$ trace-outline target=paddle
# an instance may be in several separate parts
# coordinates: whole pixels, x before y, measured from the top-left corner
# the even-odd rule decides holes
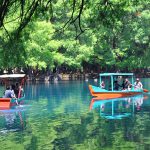
[[[19,99],[15,98],[16,104],[19,105],[18,100]]]
[[[144,89],[142,90],[146,93],[150,92],[146,89]]]

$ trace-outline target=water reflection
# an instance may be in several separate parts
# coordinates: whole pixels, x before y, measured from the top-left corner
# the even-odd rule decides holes
[[[105,118],[108,119],[121,119],[125,117],[129,117],[134,115],[134,113],[141,110],[141,107],[143,103],[143,100],[146,100],[148,97],[142,94],[141,95],[137,95],[132,97],[127,97],[115,99],[107,100],[100,100],[97,98],[93,98],[91,101],[90,105],[90,109],[95,109],[99,111],[100,112],[100,116]]]
[[[24,129],[26,125],[25,120],[26,116],[25,118],[25,110],[23,106],[21,105],[19,106],[17,106],[14,108],[6,110],[0,110],[0,133],[2,134],[6,134],[4,133],[10,132],[19,131]]]

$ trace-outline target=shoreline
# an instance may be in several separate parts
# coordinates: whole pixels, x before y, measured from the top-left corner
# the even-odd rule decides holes
[[[99,77],[99,73],[94,73],[90,74],[92,73],[87,74],[89,73],[85,74],[78,74],[74,73],[76,74],[58,74],[44,75],[45,74],[36,76],[32,75],[27,75],[27,81],[61,81],[59,80],[66,81],[70,81],[83,80],[98,79]],[[140,78],[150,78],[150,73],[148,74],[143,74],[145,75],[141,74],[139,75],[140,74],[136,74],[134,75],[136,79],[137,77]]]

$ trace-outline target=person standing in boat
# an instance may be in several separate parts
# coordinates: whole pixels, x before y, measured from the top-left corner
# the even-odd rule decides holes
[[[140,81],[139,78],[137,78],[135,83],[134,84],[134,88],[137,89],[143,89],[143,85]]]
[[[14,89],[14,92],[17,98],[18,98],[19,90],[19,83],[17,82]]]
[[[105,88],[105,84],[103,80],[100,84],[100,86],[103,90]]]
[[[17,98],[19,98],[23,96],[23,89],[21,85],[19,85],[18,81],[15,86],[14,92]]]

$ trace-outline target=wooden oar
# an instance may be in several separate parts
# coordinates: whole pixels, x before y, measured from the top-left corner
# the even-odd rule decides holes
[[[148,93],[149,91],[147,89],[143,89],[144,92]]]

